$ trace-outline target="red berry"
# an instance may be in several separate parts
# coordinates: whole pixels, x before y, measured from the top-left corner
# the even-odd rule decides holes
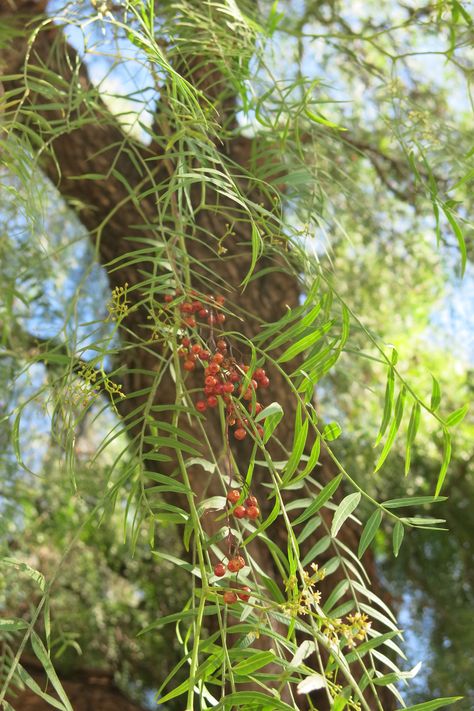
[[[252,520],[253,520],[257,519],[260,515],[260,510],[257,506],[253,505],[249,506],[246,510],[246,517]]]
[[[260,385],[262,388],[266,388],[268,387],[270,383],[270,379],[269,378],[265,376],[260,379]]]
[[[266,377],[266,373],[264,369],[262,368],[257,368],[254,373],[254,377],[258,380],[259,380],[264,377]]]
[[[223,391],[226,393],[233,393],[234,389],[234,385],[231,383],[228,382],[223,385]]]
[[[263,407],[261,403],[257,402],[256,404],[255,402],[255,413],[256,415],[260,413],[263,409]]]
[[[200,412],[204,412],[207,408],[207,403],[203,400],[198,400],[196,404],[196,409]]]
[[[201,345],[196,343],[192,345],[191,350],[193,353],[197,355],[200,354],[201,350],[202,350]]]
[[[207,368],[206,369],[206,374],[214,375],[218,373],[220,370],[220,366],[215,362],[211,362]]]
[[[246,436],[246,430],[240,427],[234,431],[234,435],[237,440],[243,440]]]
[[[199,358],[202,360],[207,361],[210,359],[211,355],[209,352],[210,351],[202,350],[201,350],[199,354]]]
[[[226,568],[224,564],[223,563],[219,563],[215,565],[213,570],[215,575],[218,577],[222,577],[224,576],[226,572]]]
[[[207,403],[209,407],[216,407],[218,403],[217,397],[213,396],[215,395],[210,395],[207,399]]]
[[[182,346],[188,348],[190,344],[190,339],[187,337],[183,337],[182,341],[181,342]]]
[[[194,328],[196,325],[196,319],[193,317],[189,317],[184,320],[184,321],[187,326]]]
[[[250,382],[250,386],[255,390],[258,389],[258,382],[257,384],[256,380],[252,379]]]
[[[183,348],[179,348],[178,353],[179,357],[183,358],[186,357],[187,357],[188,353],[187,349]]]
[[[201,308],[198,312],[198,316],[201,318],[206,318],[209,314],[209,312],[207,308]]]
[[[195,365],[194,361],[190,360],[186,360],[183,366],[185,370],[190,371],[194,370],[195,369]]]
[[[191,303],[187,302],[185,302],[181,304],[180,307],[181,312],[186,313],[191,313],[193,312],[193,308]]]
[[[222,324],[223,323],[225,322],[226,318],[225,314],[221,313],[218,313],[215,318],[217,322]]]
[[[234,383],[239,381],[240,380],[240,376],[235,370],[230,372],[229,377],[230,382]]]
[[[206,396],[213,395],[215,394],[215,390],[214,386],[205,386],[204,389],[204,393]]]
[[[212,361],[220,365],[223,361],[224,360],[224,356],[222,353],[218,352],[212,356]]]
[[[217,385],[218,381],[214,376],[210,375],[205,378],[205,385],[208,386],[213,386]]]
[[[229,490],[227,494],[227,500],[232,504],[236,504],[240,497],[240,491],[238,490]]]
[[[195,301],[192,302],[192,308],[194,312],[198,311],[201,309],[202,305],[200,301],[195,300]]]
[[[256,427],[258,435],[262,438],[264,434],[264,429],[261,425],[257,425]]]
[[[241,556],[234,556],[236,557],[230,559],[228,563],[227,567],[230,572],[237,572],[244,567],[245,567],[245,561],[243,557]]]
[[[237,505],[233,511],[233,514],[236,518],[241,519],[245,518],[247,512],[245,507],[240,505],[238,507]]]
[[[241,590],[242,591],[237,593],[239,598],[241,600],[245,602],[249,600],[250,595],[251,591],[251,588],[247,586],[242,586]]]
[[[168,303],[172,302],[174,297],[170,294],[166,294],[164,297],[164,301],[167,303]]]
[[[258,501],[256,497],[254,496],[248,496],[245,501],[245,506],[249,507],[250,506],[258,506]]]
[[[227,350],[227,345],[224,339],[219,339],[216,345],[219,351],[223,351]]]
[[[225,591],[223,597],[224,603],[229,604],[233,604],[238,601],[236,600],[238,599],[236,593],[232,591]]]
[[[243,395],[243,399],[247,401],[250,401],[252,398],[252,390],[250,387]]]
[[[221,295],[220,295],[215,298],[216,303],[222,306],[225,302],[225,297],[224,297]]]
[[[215,387],[215,393],[219,395],[221,395],[223,392],[223,384],[221,383],[217,383]]]

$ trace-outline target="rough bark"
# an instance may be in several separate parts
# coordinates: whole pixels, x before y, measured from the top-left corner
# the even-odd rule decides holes
[[[42,168],[61,194],[68,200],[89,232],[101,262],[105,267],[114,259],[116,266],[109,273],[111,288],[129,283],[134,307],[125,323],[127,340],[132,346],[121,354],[124,370],[123,391],[130,397],[117,404],[124,418],[130,418],[136,408],[143,406],[148,396],[141,394],[152,385],[160,354],[159,346],[142,343],[149,313],[143,304],[138,306],[141,292],[132,290],[141,278],[136,265],[120,266],[117,260],[130,249],[130,238],[156,239],[156,231],[153,227],[161,210],[160,190],[172,177],[173,166],[156,141],[147,149],[124,136],[121,128],[102,103],[99,96],[94,96],[95,110],[79,98],[81,92],[95,93],[86,71],[72,48],[67,46],[60,28],[50,28],[39,33],[30,49],[28,76],[41,76],[42,66],[54,72],[47,79],[55,88],[57,101],[63,99],[64,104],[58,111],[47,108],[40,111],[49,125],[32,126],[49,146],[42,159]],[[264,258],[258,266],[262,269],[271,265],[277,270],[252,281],[242,294],[239,285],[250,264],[251,240],[249,225],[242,221],[236,223],[235,236],[224,241],[227,252],[222,260],[216,254],[216,241],[226,233],[226,222],[233,222],[236,206],[209,189],[206,195],[206,208],[201,207],[200,185],[191,190],[191,198],[195,207],[195,222],[197,235],[214,235],[215,242],[187,238],[187,248],[196,265],[205,264],[212,269],[230,299],[241,312],[256,315],[234,324],[249,339],[258,330],[258,318],[270,323],[279,319],[287,307],[297,306],[299,295],[298,282],[283,258]],[[18,100],[40,104],[42,98],[32,89],[26,97],[23,70],[27,43],[18,37],[13,47],[0,51],[1,72],[10,77],[4,81],[5,89],[17,91]],[[272,373],[272,391],[283,407],[286,415],[277,434],[285,446],[291,448],[294,404],[283,379],[278,373]],[[0,0],[0,17],[13,24],[35,19],[39,4]],[[244,167],[252,158],[252,141],[240,137],[223,145],[223,155]],[[191,482],[197,499],[223,493],[219,482],[203,478],[202,470],[190,471]],[[168,377],[154,395],[154,404],[172,403],[174,399],[174,384]],[[272,575],[273,566],[270,554],[264,546],[254,545],[253,553],[262,568]],[[209,416],[208,435],[216,452],[222,451],[221,435],[217,420]],[[270,534],[285,548],[287,543],[285,528],[277,523]],[[344,542],[354,550],[358,540],[355,529],[346,525]],[[90,692],[93,698],[98,691],[91,678],[81,681],[84,696]],[[318,475],[323,482],[334,475],[329,462],[324,461]],[[245,472],[250,448],[244,445],[239,448],[237,455]],[[114,692],[110,689],[110,696],[91,708],[103,709],[112,708]],[[43,708],[27,696],[20,707],[25,711]],[[366,565],[372,578],[377,578],[372,559],[367,553]],[[76,102],[72,101],[69,88],[80,84]],[[70,128],[65,130],[64,111],[69,112]],[[240,179],[242,190],[256,190]],[[12,12],[12,6],[22,10],[22,17]],[[78,701],[73,707],[79,710],[87,706]],[[130,428],[133,436],[141,425]],[[76,687],[70,686],[74,695]]]

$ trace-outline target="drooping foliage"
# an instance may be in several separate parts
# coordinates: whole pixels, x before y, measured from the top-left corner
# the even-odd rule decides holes
[[[2,480],[2,702],[6,708],[26,708],[25,688],[56,708],[71,709],[64,683],[71,671],[92,666],[112,671],[123,690],[156,708],[278,709],[404,708],[406,695],[397,682],[410,682],[418,669],[406,670],[401,632],[374,561],[374,546],[388,579],[412,578],[391,591],[411,605],[432,591],[434,615],[444,608],[455,566],[457,624],[465,620],[473,586],[460,578],[471,557],[465,526],[457,529],[470,461],[463,375],[454,389],[444,342],[430,355],[435,314],[454,275],[469,274],[472,238],[468,230],[471,129],[468,119],[472,21],[463,4],[452,1],[418,8],[390,2],[342,6],[331,2],[137,2],[0,2],[0,64],[2,68],[1,350],[3,475]],[[460,691],[448,673],[429,681],[420,710],[454,704]],[[423,559],[436,549],[448,572],[441,586]],[[448,471],[452,471],[455,494],[448,505]],[[43,668],[47,683],[35,681],[34,664]],[[455,531],[442,534],[446,518]]]

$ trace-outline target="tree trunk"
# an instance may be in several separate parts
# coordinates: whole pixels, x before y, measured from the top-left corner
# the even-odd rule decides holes
[[[64,198],[68,200],[89,232],[101,262],[105,267],[114,260],[114,268],[108,270],[111,288],[128,285],[132,307],[124,323],[124,339],[133,346],[121,351],[120,356],[124,368],[123,391],[128,397],[116,404],[126,421],[133,421],[133,413],[146,405],[159,362],[161,348],[151,342],[143,343],[144,329],[150,325],[148,305],[141,302],[143,294],[136,287],[143,278],[139,270],[145,266],[119,261],[134,245],[129,238],[139,239],[142,245],[157,238],[157,230],[153,226],[162,207],[154,186],[163,186],[172,178],[174,167],[156,141],[146,147],[126,137],[99,97],[95,95],[95,112],[81,99],[71,108],[82,92],[96,93],[73,48],[67,46],[61,29],[51,27],[38,33],[30,52],[28,74],[39,77],[43,66],[54,72],[48,75],[49,90],[54,89],[54,101],[63,103],[61,109],[43,108],[40,113],[47,122],[33,127],[50,146],[42,159],[42,167]],[[185,236],[188,251],[202,277],[192,286],[205,291],[206,271],[198,265],[210,267],[235,312],[245,315],[245,320],[235,319],[230,325],[250,339],[258,332],[260,322],[273,322],[298,303],[300,294],[298,283],[284,256],[264,257],[258,264],[263,273],[242,291],[240,285],[251,264],[252,241],[248,222],[235,220],[235,205],[207,187],[205,208],[202,204],[201,185],[195,184],[190,193],[195,212],[196,229],[209,236],[208,243]],[[100,685],[89,675],[76,682],[65,682],[66,690],[71,693],[74,709],[137,709],[119,697],[111,685]],[[10,76],[4,83],[5,90],[16,91],[18,100],[40,104],[45,100],[35,90],[25,94],[23,68],[26,52],[26,40],[16,37],[13,47],[0,49],[2,73]],[[295,404],[284,379],[278,372],[272,372],[271,400],[278,400],[286,413],[278,429],[278,437],[287,449],[291,449]],[[252,163],[252,140],[239,137],[222,146],[223,157],[243,167]],[[204,478],[202,468],[189,471],[192,487],[197,500],[224,493],[219,479]],[[31,2],[13,2],[23,15],[11,11],[12,2],[0,0],[0,14],[7,23],[25,25],[25,19],[35,19],[38,6]],[[218,456],[224,452],[224,447],[217,417],[210,415],[205,426],[210,442]],[[175,398],[175,384],[167,377],[154,394],[153,404],[171,404]],[[254,542],[252,554],[271,578],[275,576],[273,561],[266,547]],[[243,443],[233,449],[241,471],[246,472],[251,446]],[[345,525],[341,540],[353,550],[357,548],[358,536],[353,524]],[[277,518],[270,535],[286,550],[288,534]],[[44,703],[27,693],[19,707],[24,711],[45,708]],[[317,475],[323,484],[334,475],[330,463],[324,459]],[[372,555],[367,552],[365,562],[377,592],[379,588]],[[224,238],[225,258],[218,258],[217,242],[229,232],[227,224],[235,223],[234,234]],[[240,177],[241,189],[251,195],[257,203],[263,198]],[[320,587],[324,598],[338,581],[336,575]],[[130,435],[138,435],[142,422],[130,427]],[[262,492],[263,515],[268,514],[270,503],[264,501]],[[328,552],[317,559],[320,565],[333,554]],[[261,469],[255,475],[261,480],[265,474]],[[75,89],[79,83],[78,96],[71,96]],[[391,709],[391,701],[387,700],[385,710]],[[189,380],[192,386],[197,383],[192,375]],[[66,124],[64,111],[68,114],[68,129]]]

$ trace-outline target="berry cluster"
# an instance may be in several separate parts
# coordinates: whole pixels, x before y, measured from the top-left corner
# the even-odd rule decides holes
[[[220,396],[223,400],[226,406],[227,423],[234,428],[234,437],[238,440],[245,440],[250,423],[249,417],[245,416],[241,406],[237,406],[233,398],[246,401],[249,414],[254,416],[260,413],[264,407],[257,401],[255,394],[258,388],[268,388],[270,381],[263,368],[258,368],[249,376],[249,366],[238,362],[228,351],[227,342],[222,338],[218,340],[213,353],[198,343],[191,343],[190,337],[184,336],[178,354],[184,359],[183,368],[188,371],[194,371],[200,361],[204,368],[203,396],[196,402],[196,409],[203,414],[207,409],[217,407]],[[255,428],[260,437],[263,436],[263,427],[256,423]]]
[[[178,305],[183,319],[181,325],[184,329],[190,328],[195,329],[202,325],[210,328],[208,341],[193,342],[187,332],[182,337],[178,355],[183,359],[183,369],[189,372],[194,371],[200,363],[204,369],[203,394],[196,404],[196,409],[203,414],[208,408],[216,408],[221,397],[226,405],[227,424],[234,428],[234,437],[238,440],[245,439],[250,428],[262,438],[264,429],[260,423],[251,425],[250,416],[256,417],[264,408],[256,398],[257,389],[267,389],[271,383],[264,369],[260,367],[250,374],[250,367],[233,356],[232,349],[224,338],[214,339],[214,329],[225,322],[225,314],[221,312],[225,302],[225,297],[209,295],[200,299],[195,291]],[[165,304],[169,304],[183,295],[177,290],[174,295],[168,293],[164,298]],[[242,401],[247,405],[248,414],[243,408]],[[198,324],[198,318],[207,322]]]
[[[222,296],[207,295],[204,300],[197,298],[196,292],[191,292],[190,299],[187,299],[180,303],[179,308],[182,315],[183,325],[192,328],[196,328],[198,324],[198,319],[205,320],[210,328],[216,324],[222,325],[225,321],[227,316],[221,311],[226,299]],[[174,295],[167,293],[164,297],[165,304],[169,304],[181,296],[181,292],[176,291]]]
[[[227,492],[226,501],[227,499],[228,514],[231,513],[237,518],[241,519],[246,517],[251,520],[257,519],[260,514],[260,510],[258,506],[258,499],[254,496],[248,496],[244,501],[244,505],[237,505],[242,497],[241,491],[237,489],[232,489]],[[228,541],[229,543],[229,552],[227,565],[222,562],[217,563],[213,569],[214,574],[219,578],[224,576],[228,572],[238,574],[241,569],[246,565],[245,560],[233,544],[235,540],[229,529]],[[231,590],[224,593],[223,599],[226,604],[230,604],[235,603],[239,599],[243,601],[248,601],[251,590],[246,586],[241,586],[238,591]]]
[[[253,370],[239,358],[235,357],[230,343],[223,337],[222,326],[226,318],[222,310],[225,303],[224,297],[208,295],[203,298],[193,291],[182,299],[183,294],[179,291],[164,296],[165,306],[179,299],[181,338],[178,354],[183,360],[183,370],[190,372],[203,368],[202,394],[196,403],[196,410],[201,413],[216,407],[221,401],[225,409],[226,429],[233,428],[235,440],[244,440],[249,433],[263,437],[264,431],[262,424],[253,420],[263,409],[263,405],[257,401],[256,390],[269,388],[270,380],[261,366]],[[243,494],[238,488],[227,491],[226,501],[227,519],[229,524],[227,562],[218,562],[213,569],[216,578],[222,578],[228,573],[238,575],[246,564],[230,527],[230,517],[255,521],[261,515],[256,496]],[[235,586],[223,592],[223,599],[226,604],[233,604],[239,600],[248,601],[252,590],[246,585]]]
[[[247,518],[251,520],[256,520],[260,515],[260,510],[258,506],[258,502],[256,496],[248,496],[245,500],[243,505],[238,505],[232,510],[232,514],[239,519]],[[241,492],[236,489],[228,491],[227,496],[227,500],[231,505],[237,504],[241,497]]]

